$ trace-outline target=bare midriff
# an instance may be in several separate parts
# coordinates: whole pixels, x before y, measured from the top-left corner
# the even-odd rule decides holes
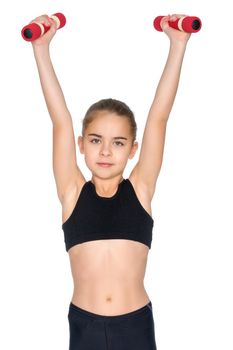
[[[144,244],[136,241],[119,239],[107,239],[86,242],[71,247],[68,252],[74,284],[74,289],[72,299],[72,303],[83,309],[96,314],[109,316],[122,314],[130,312],[145,306],[150,300],[144,288],[144,279],[149,248]]]

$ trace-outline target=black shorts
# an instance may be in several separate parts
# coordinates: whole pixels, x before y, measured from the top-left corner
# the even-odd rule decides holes
[[[151,300],[148,304],[134,311],[124,314],[112,316],[99,315],[80,308],[71,302],[69,306],[69,310],[68,315],[70,335],[69,350],[156,350],[154,323],[152,305]]]

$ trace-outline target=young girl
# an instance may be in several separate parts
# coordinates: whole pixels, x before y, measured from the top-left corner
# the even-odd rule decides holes
[[[167,21],[177,19],[180,15],[165,16],[160,25],[171,42],[167,61],[156,91],[155,97],[149,112],[143,137],[139,159],[128,179],[124,179],[123,172],[129,159],[133,158],[138,148],[136,137],[136,125],[133,113],[126,104],[115,99],[104,99],[92,105],[88,110],[83,121],[82,136],[78,136],[78,146],[92,175],[92,179],[87,182],[76,162],[75,140],[71,117],[50,59],[49,45],[56,32],[56,23],[45,14],[32,20],[52,26],[47,33],[32,43],[33,50],[46,103],[53,125],[53,167],[58,196],[62,206],[62,218],[66,249],[69,255],[74,285],[73,297],[69,305],[68,317],[70,334],[69,350],[156,350],[152,304],[143,284],[148,252],[151,247],[153,222],[151,211],[151,203],[162,162],[165,138],[166,126],[176,93],[183,59],[190,34],[170,28]]]

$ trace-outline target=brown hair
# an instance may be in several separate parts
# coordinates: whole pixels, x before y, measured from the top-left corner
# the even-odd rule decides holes
[[[135,119],[134,114],[128,106],[123,102],[115,99],[109,98],[107,99],[103,99],[91,105],[88,109],[82,122],[82,136],[84,136],[86,129],[91,122],[93,121],[96,116],[97,112],[102,111],[107,111],[115,113],[119,116],[121,116],[128,119],[130,125],[132,138],[133,138],[132,142],[132,146],[136,139],[137,127],[137,125]]]

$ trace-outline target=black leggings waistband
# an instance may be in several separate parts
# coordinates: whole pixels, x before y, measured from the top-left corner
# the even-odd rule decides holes
[[[81,308],[71,302],[70,301],[69,310],[75,311],[83,316],[85,316],[89,318],[100,319],[105,320],[109,319],[116,320],[120,320],[126,318],[132,317],[138,314],[143,314],[144,312],[148,312],[148,310],[152,311],[153,310],[152,303],[150,300],[147,304],[140,308],[136,310],[132,311],[128,313],[117,315],[103,315],[97,314]]]

